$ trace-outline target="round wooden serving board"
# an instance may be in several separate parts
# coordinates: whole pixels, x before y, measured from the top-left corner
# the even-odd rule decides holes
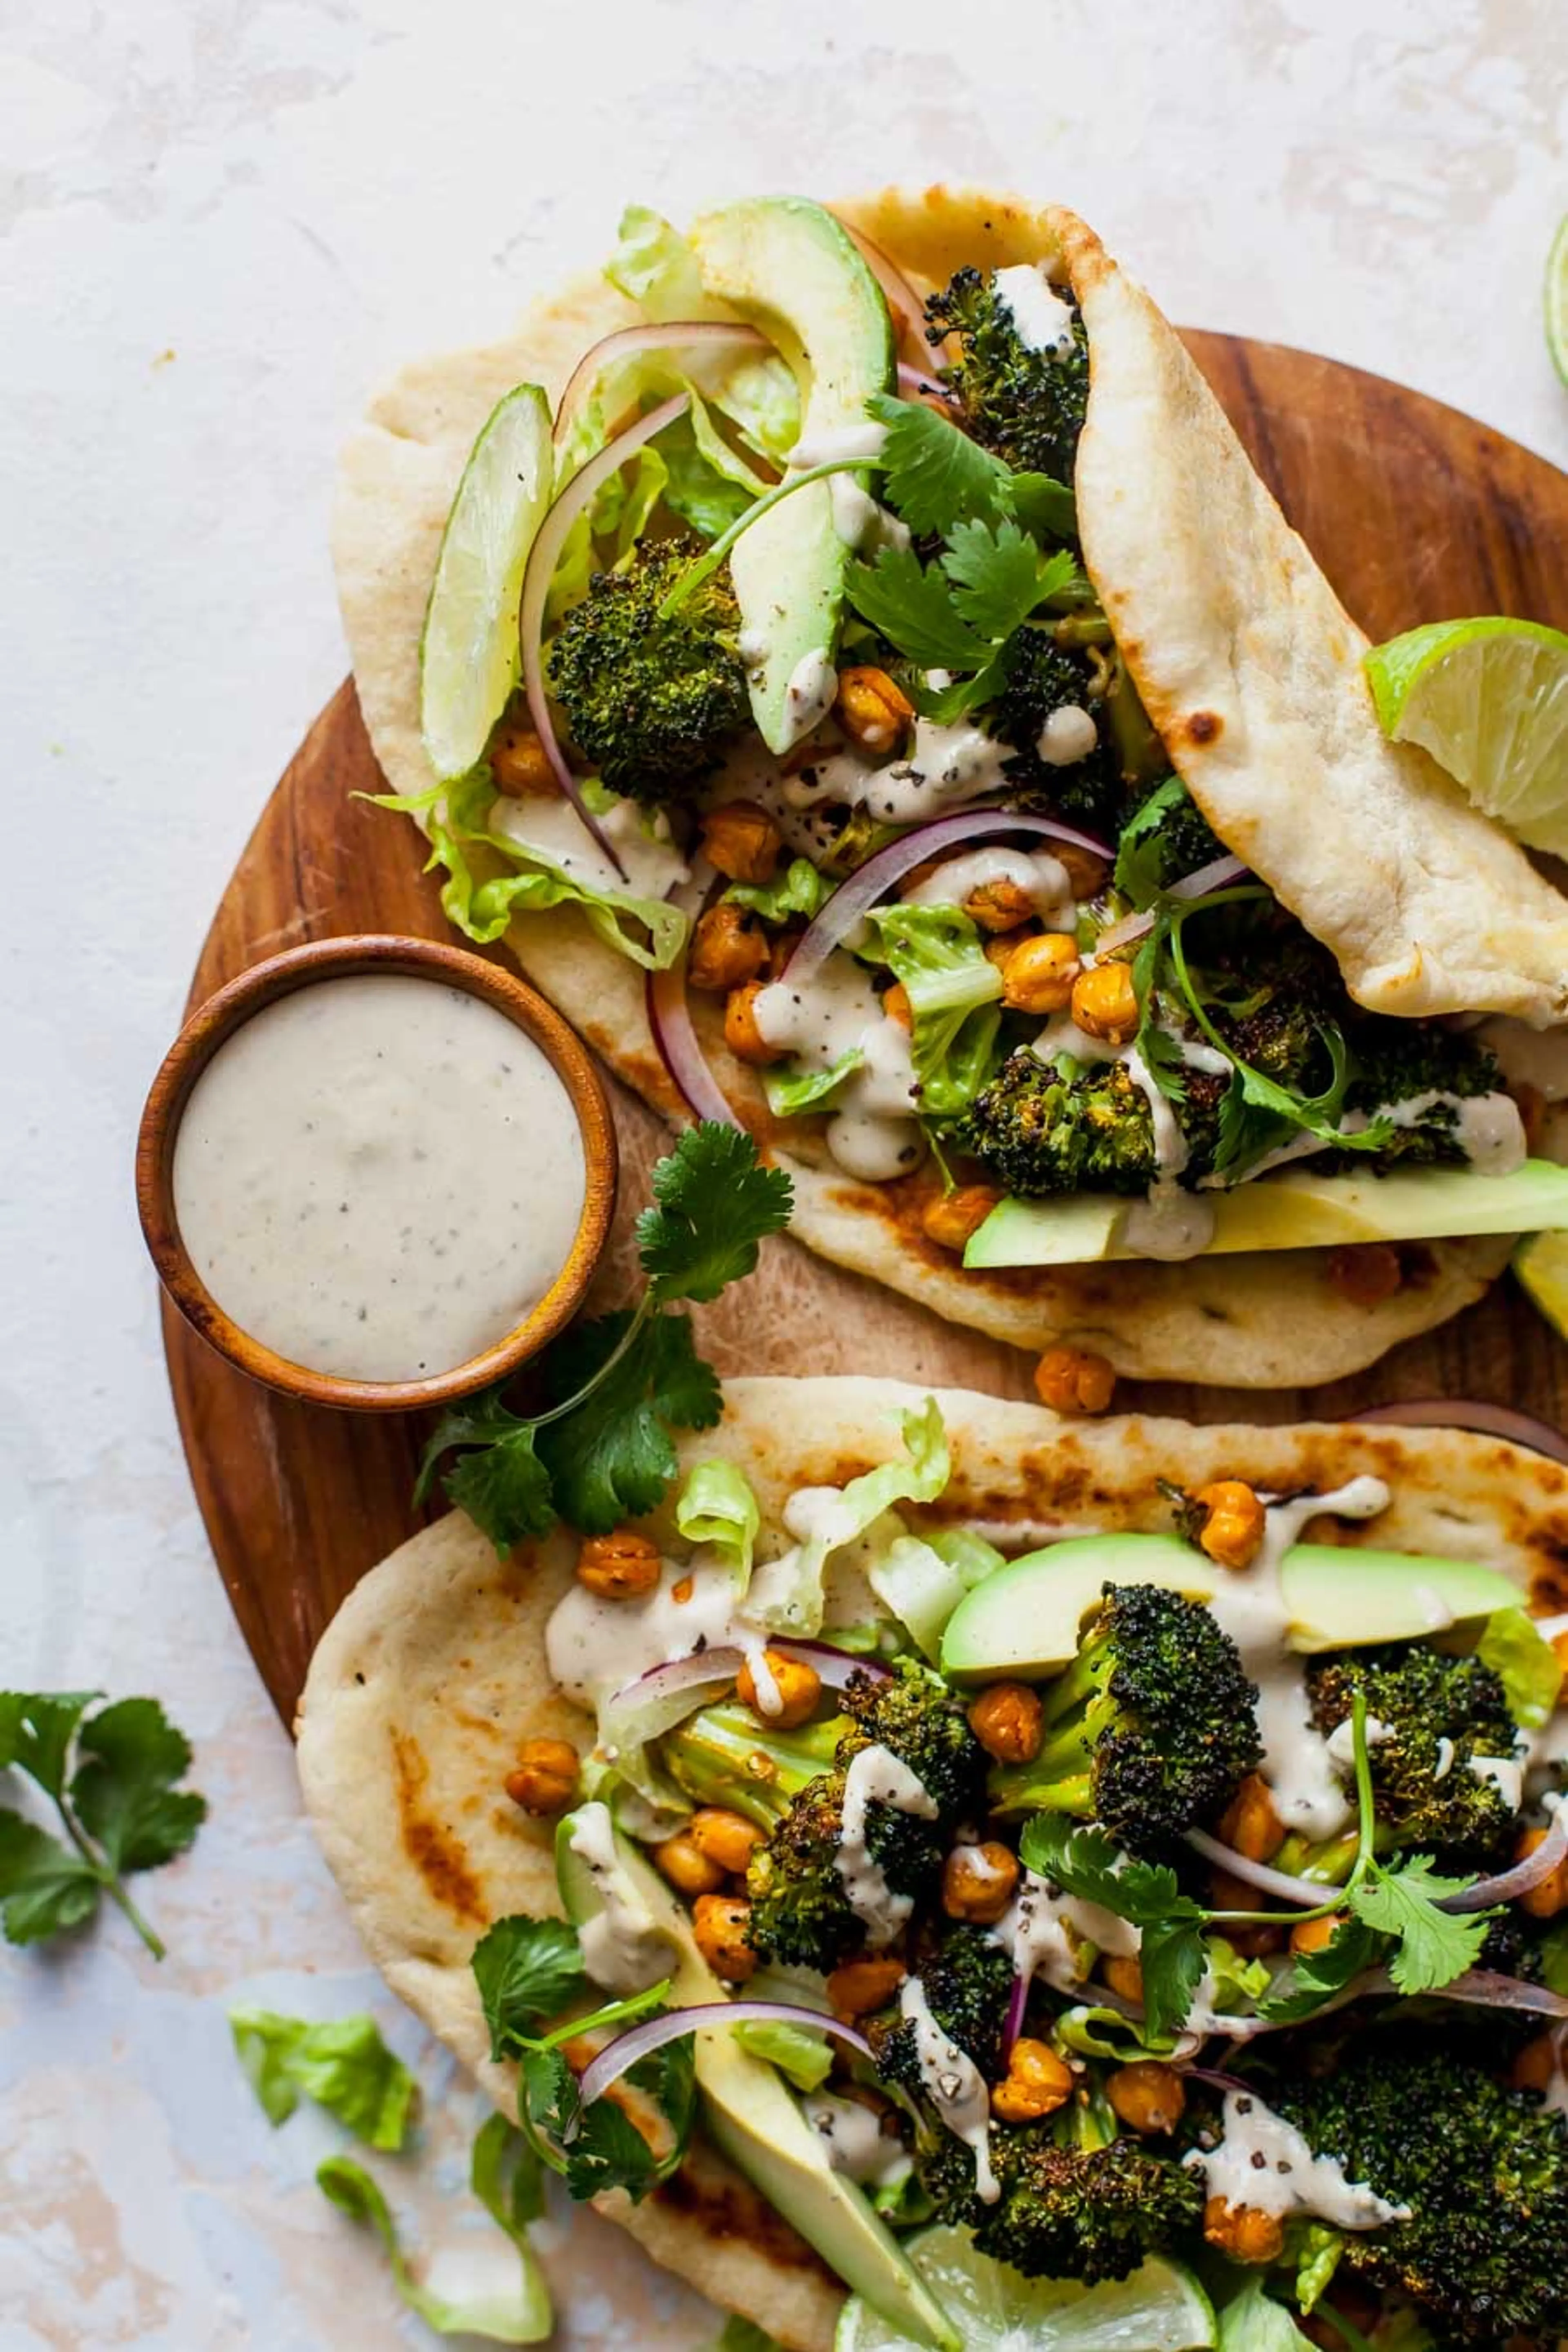
[[[1518,614],[1568,627],[1568,476],[1484,426],[1405,388],[1297,351],[1196,332],[1186,338],[1264,475],[1365,628],[1378,640],[1422,620],[1471,613]],[[409,1420],[306,1408],[254,1385],[210,1350],[165,1301],[164,1335],[174,1402],[200,1508],[241,1628],[280,1713],[289,1719],[315,1643],[346,1591],[419,1524],[410,1498],[424,1426]],[[369,929],[450,938],[412,828],[352,797],[383,786],[349,682],[319,717],[270,799],[225,894],[193,978],[192,1005],[261,958],[298,942]],[[704,1348],[721,1371],[876,1372],[1022,1397],[1030,1394],[1030,1360],[815,1258],[785,1239],[770,1244],[757,1275],[699,1317]],[[1506,1279],[1480,1305],[1353,1381],[1314,1392],[1122,1385],[1118,1404],[1206,1419],[1338,1418],[1387,1397],[1479,1396],[1568,1419],[1568,1353]],[[629,1228],[668,1133],[642,1103],[613,1087],[623,1157],[616,1242],[595,1288],[595,1304],[613,1304],[629,1289]]]

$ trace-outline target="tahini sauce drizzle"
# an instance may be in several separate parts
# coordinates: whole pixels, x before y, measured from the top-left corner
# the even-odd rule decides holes
[[[1234,2208],[1246,2207],[1280,2217],[1306,2212],[1345,2231],[1366,2231],[1408,2216],[1408,2209],[1391,2204],[1364,2184],[1352,2183],[1336,2159],[1314,2154],[1300,2131],[1267,2106],[1255,2094],[1230,2092],[1224,2100],[1224,2136],[1215,2150],[1190,2150],[1184,2163],[1203,2169],[1208,2194]]]
[[[181,1120],[174,1158],[174,1202],[183,1239],[198,1275],[228,1317],[279,1356],[320,1372],[362,1381],[395,1381],[446,1372],[480,1354],[527,1318],[565,1264],[582,1216],[586,1183],[581,1133],[570,1097],[542,1050],[498,1009],[461,990],[405,975],[373,973],[321,981],[266,1005],[226,1040],[197,1081]]]
[[[906,1923],[913,1907],[910,1896],[894,1892],[868,1847],[868,1807],[873,1801],[919,1818],[936,1819],[940,1809],[910,1767],[880,1743],[874,1743],[856,1753],[847,1769],[842,1802],[842,1832],[835,1863],[851,1908],[867,1927],[868,1947],[878,1950],[891,1943]]]

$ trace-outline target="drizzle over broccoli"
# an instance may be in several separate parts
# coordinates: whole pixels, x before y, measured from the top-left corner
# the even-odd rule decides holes
[[[985,1928],[962,1924],[953,1926],[928,1951],[917,1956],[917,1969],[931,2014],[940,2027],[973,2061],[989,2081],[1004,2074],[1003,2038],[1014,1978],[1014,1964],[1008,1949]],[[872,2029],[878,2075],[919,2098],[923,2088],[915,2026],[901,2018]]]
[[[997,289],[994,275],[967,266],[958,270],[946,289],[926,301],[927,337],[934,344],[952,337],[958,346],[958,359],[940,372],[962,404],[965,425],[976,439],[1016,469],[1041,471],[1069,484],[1089,397],[1089,372],[1087,337],[1076,308],[1072,313],[1072,346],[1066,352],[1031,349],[1018,331],[1010,304]]]
[[[1471,1769],[1478,1759],[1511,1760],[1519,1737],[1499,1675],[1477,1657],[1449,1655],[1425,1643],[1415,1642],[1317,1657],[1308,1664],[1306,1681],[1313,1725],[1327,1737],[1350,1719],[1355,1695],[1364,1693],[1370,1725],[1368,1757],[1380,1841],[1385,1846],[1411,1846],[1439,1853],[1452,1864],[1483,1869],[1506,1858],[1515,1834],[1516,1812],[1495,1780]]]

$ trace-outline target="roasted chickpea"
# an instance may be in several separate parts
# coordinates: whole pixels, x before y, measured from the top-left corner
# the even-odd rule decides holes
[[[1319,1917],[1301,1920],[1289,1931],[1289,1947],[1293,1954],[1310,1954],[1325,1949],[1341,1926],[1344,1924],[1345,1915],[1337,1913]]]
[[[913,1014],[911,1004],[907,989],[902,982],[895,982],[882,995],[881,1003],[884,1015],[896,1023],[907,1031],[912,1030]]]
[[[698,1948],[717,1975],[731,1982],[742,1982],[753,1974],[759,1959],[749,1940],[750,1904],[743,1896],[717,1893],[703,1893],[697,1897],[693,1909],[693,1931]]]
[[[743,1874],[754,1851],[764,1841],[762,1830],[744,1816],[725,1807],[701,1807],[695,1811],[684,1827],[700,1852],[731,1875]]]
[[[1167,2133],[1173,2129],[1184,2111],[1185,2096],[1181,2076],[1173,2067],[1144,2060],[1116,2068],[1106,2080],[1106,2095],[1115,2114],[1132,2129],[1143,2134]]]
[[[785,1057],[784,1049],[770,1045],[763,1036],[756,1021],[755,1005],[763,983],[754,979],[731,991],[726,1001],[724,1019],[724,1042],[736,1058],[757,1066],[771,1065]]]
[[[1023,2036],[1013,2045],[1005,2078],[992,2088],[991,2106],[998,2120],[1007,2124],[1025,2124],[1051,2114],[1066,2105],[1073,2091],[1073,2074],[1064,2061],[1047,2042]]]
[[[499,793],[510,797],[554,795],[560,790],[542,744],[531,725],[521,720],[506,720],[490,744],[489,758],[492,777]]]
[[[1262,1545],[1267,1525],[1264,1507],[1253,1488],[1240,1480],[1221,1480],[1204,1486],[1194,1498],[1207,1515],[1198,1540],[1203,1550],[1215,1563],[1236,1571],[1248,1568]]]
[[[701,1850],[685,1828],[652,1849],[658,1868],[679,1891],[689,1897],[715,1894],[721,1887],[726,1874],[722,1868]]]
[[[858,747],[874,753],[892,751],[900,744],[914,716],[913,705],[888,672],[873,666],[853,666],[839,672],[836,713],[843,730]]]
[[[943,1909],[950,1916],[978,1925],[994,1925],[1008,1907],[1019,1879],[1019,1864],[1010,1849],[999,1842],[991,1841],[976,1845],[960,1845],[950,1851],[943,1867],[942,1898]]]
[[[1113,961],[1093,965],[1081,972],[1072,986],[1070,1002],[1073,1020],[1086,1034],[1118,1045],[1129,1042],[1137,1032],[1141,1014],[1130,965]]]
[[[1210,2198],[1205,2206],[1204,2232],[1206,2241],[1235,2260],[1248,2264],[1267,2264],[1276,2260],[1283,2248],[1283,2224],[1278,2216],[1247,2206],[1232,2207],[1223,2198]]]
[[[737,1695],[764,1724],[775,1728],[791,1729],[805,1722],[816,1708],[821,1691],[821,1678],[810,1664],[769,1647],[762,1653],[763,1677],[760,1688],[753,1660],[748,1658],[737,1675]]]
[[[1095,1415],[1108,1411],[1114,1395],[1117,1375],[1108,1360],[1096,1353],[1059,1346],[1046,1351],[1037,1363],[1033,1380],[1041,1402],[1059,1413],[1069,1415]]]
[[[710,809],[701,817],[700,828],[705,852],[715,869],[729,879],[752,885],[767,883],[776,868],[782,846],[782,833],[773,819],[760,806],[744,801],[734,801]]]
[[[1072,1001],[1075,986],[1081,971],[1077,943],[1069,933],[1044,932],[1026,937],[1011,949],[1003,965],[1004,1006],[1032,1014],[1047,1014],[1066,1009]]]
[[[950,1250],[961,1251],[1003,1197],[997,1189],[981,1184],[957,1187],[952,1192],[935,1194],[927,1203],[921,1214],[921,1226],[926,1237]]]
[[[759,925],[742,908],[721,901],[700,916],[694,929],[688,965],[688,977],[691,986],[705,991],[724,992],[757,978],[767,967],[771,957],[767,938]]]
[[[650,1591],[658,1581],[661,1563],[658,1549],[650,1538],[626,1527],[607,1535],[585,1538],[579,1549],[575,1571],[580,1581],[601,1597],[615,1600],[635,1598]]]
[[[1001,1763],[1015,1764],[1033,1760],[1042,1744],[1042,1703],[1037,1692],[1026,1684],[1005,1680],[990,1685],[979,1695],[968,1708],[968,1720],[977,1740],[989,1755]]]
[[[1286,1828],[1275,1807],[1268,1783],[1256,1771],[1246,1776],[1217,1824],[1218,1838],[1247,1859],[1259,1862],[1270,1861],[1286,1840]]]
[[[874,2012],[889,2005],[908,1971],[902,1962],[893,1958],[865,1958],[845,1962],[827,1975],[826,1991],[834,2014],[851,2019]]]
[[[506,1776],[504,1786],[507,1796],[522,1810],[536,1816],[551,1816],[566,1811],[574,1800],[580,1763],[576,1749],[567,1741],[551,1737],[528,1739],[520,1745],[516,1768]]]
[[[1143,1997],[1143,1981],[1141,1962],[1136,1954],[1113,1954],[1106,1957],[1101,1963],[1101,1973],[1106,1983],[1124,1999],[1142,2003]]]
[[[1052,852],[1066,871],[1069,888],[1075,899],[1080,901],[1093,898],[1102,887],[1106,876],[1105,861],[1076,844],[1052,844]]]
[[[1341,1246],[1329,1253],[1326,1269],[1328,1278],[1342,1297],[1352,1304],[1369,1307],[1380,1304],[1399,1292],[1404,1277],[1399,1254],[1390,1245],[1380,1242]]]
[[[1551,1636],[1550,1644],[1566,1678],[1568,1676],[1568,1627]]]
[[[1542,1919],[1551,1918],[1568,1909],[1568,1860],[1564,1860],[1542,1879],[1518,1898],[1521,1907],[1531,1916]],[[1529,1828],[1524,1831],[1515,1849],[1515,1860],[1523,1861],[1542,1843],[1548,1832],[1543,1828]]]
[[[1512,2087],[1547,2093],[1554,2087],[1561,2071],[1561,2027],[1542,2032],[1522,2046],[1515,2055],[1508,2075]]]
[[[963,900],[963,909],[984,932],[1000,935],[1015,932],[1034,918],[1036,908],[1028,891],[1013,879],[1001,877],[978,884]]]

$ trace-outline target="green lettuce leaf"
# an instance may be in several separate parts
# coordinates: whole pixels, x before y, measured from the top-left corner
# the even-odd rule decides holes
[[[1533,1621],[1522,1608],[1500,1611],[1487,1620],[1478,1648],[1479,1658],[1496,1672],[1502,1682],[1510,1714],[1522,1729],[1536,1729],[1547,1723],[1555,1709],[1563,1679],[1562,1663]]]
[[[962,1114],[994,1074],[1000,1020],[997,1002],[1003,992],[1002,974],[984,954],[983,936],[970,917],[958,908],[898,905],[872,910],[866,919],[877,940],[876,951],[908,992],[912,1017],[911,1046],[921,1114],[931,1119],[948,1119]]]
[[[689,1543],[710,1545],[721,1552],[734,1569],[740,1591],[744,1591],[750,1580],[755,1541],[760,1529],[760,1508],[748,1479],[733,1463],[707,1459],[693,1465],[676,1503],[678,1530]]]
[[[824,1572],[830,1555],[866,1533],[883,1514],[901,1501],[932,1502],[942,1494],[952,1471],[946,1432],[935,1399],[928,1396],[921,1408],[905,1413],[900,1421],[906,1457],[881,1465],[848,1483],[836,1496],[831,1489],[809,1490],[791,1497],[783,1514],[787,1529],[807,1528],[791,1550],[755,1573],[750,1614],[768,1629],[810,1637],[821,1631],[825,1608]]]
[[[745,2021],[731,2028],[732,2040],[752,2054],[773,2063],[794,2087],[804,2094],[819,2089],[834,2065],[834,2053],[824,2035],[806,2027],[780,2021]]]
[[[706,293],[696,253],[668,221],[651,208],[632,205],[622,213],[617,246],[604,271],[610,283],[636,303],[649,321],[716,320],[733,315]],[[733,355],[695,370],[704,395],[731,419],[748,444],[764,457],[780,462],[800,436],[799,394],[792,371],[776,353],[760,352],[737,360]]]
[[[236,2053],[263,2109],[275,2127],[294,2114],[301,2094],[332,2115],[364,2145],[390,2151],[402,2147],[418,2095],[414,2077],[385,2044],[374,2019],[366,2013],[321,2023],[242,2004],[227,2012]]]
[[[790,1118],[826,1105],[841,1085],[863,1065],[864,1054],[858,1046],[842,1055],[826,1068],[812,1069],[794,1064],[776,1065],[763,1070],[763,1087],[770,1108],[776,1118]]]
[[[725,901],[758,914],[767,922],[783,922],[794,915],[812,920],[834,887],[805,857],[793,859],[782,878],[766,885],[732,884],[724,894]]]
[[[1309,2338],[1303,2335],[1288,2309],[1267,2294],[1264,2275],[1255,2274],[1216,2312],[1218,2352],[1312,2352]]]

